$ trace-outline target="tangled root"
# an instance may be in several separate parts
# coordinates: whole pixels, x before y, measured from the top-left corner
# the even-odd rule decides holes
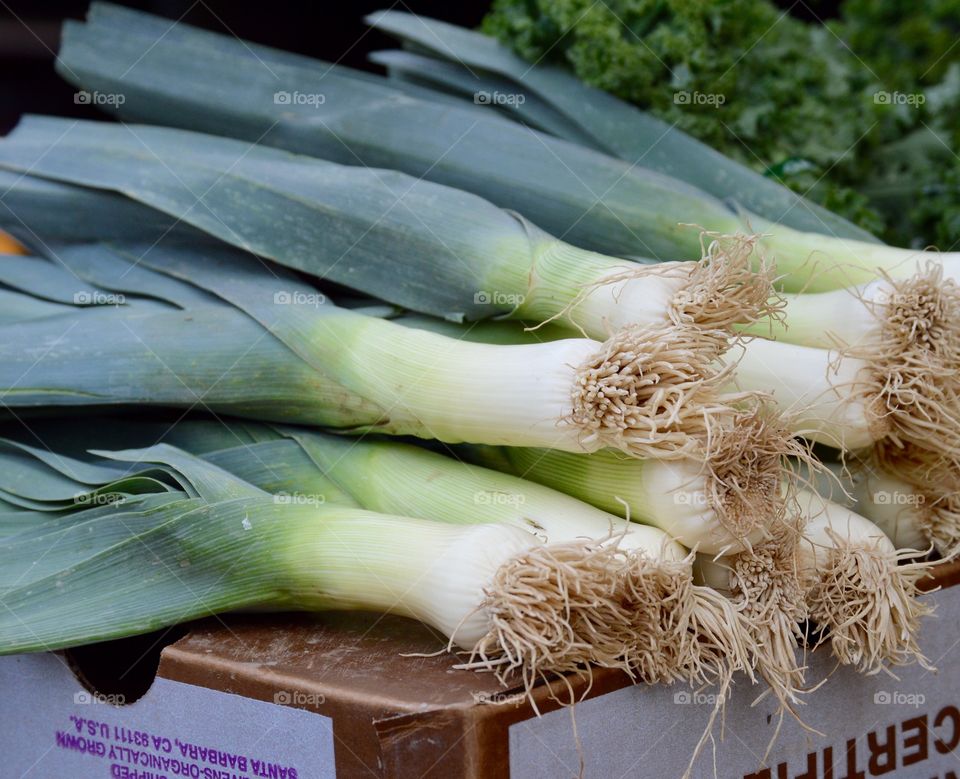
[[[820,643],[829,642],[833,655],[843,664],[853,666],[862,673],[875,674],[888,665],[903,665],[916,662],[928,670],[933,670],[920,650],[916,640],[922,618],[932,612],[932,607],[919,599],[918,581],[928,575],[932,562],[901,562],[911,558],[911,552],[889,551],[880,540],[851,542],[828,529],[832,544],[827,565],[818,564],[818,575],[807,596],[811,619],[828,631]]]
[[[684,679],[701,683],[726,685],[736,671],[743,671],[752,682],[757,648],[753,643],[748,623],[728,598],[711,588],[691,584],[689,588],[692,605],[686,631],[687,645],[680,667],[684,670]]]
[[[754,396],[750,393],[722,395],[720,391],[735,366],[717,370],[715,363],[716,352],[699,329],[669,325],[626,328],[607,341],[601,351],[579,368],[572,395],[573,410],[567,420],[584,431],[584,444],[598,440],[604,445],[620,449],[634,456],[667,459],[708,456],[706,444],[720,421],[731,417],[734,410],[730,404]]]
[[[912,512],[926,539],[945,557],[953,557],[960,549],[960,463],[935,455],[913,444],[898,446],[882,441],[860,460],[861,467],[888,472],[914,490],[917,499]]]
[[[932,493],[928,495],[920,493],[923,500],[917,511],[918,522],[925,536],[942,556],[954,558],[960,550],[960,490],[949,490],[938,494]]]
[[[485,591],[485,599],[481,607],[489,616],[489,631],[474,647],[468,661],[456,668],[493,671],[504,684],[509,676],[519,672],[527,696],[538,680],[567,673],[589,673],[588,663],[631,671],[624,652],[633,642],[635,617],[623,595],[625,554],[613,545],[588,540],[534,547],[514,557],[499,569],[494,580]]]
[[[797,663],[797,649],[804,636],[799,625],[807,618],[804,584],[797,555],[798,539],[795,532],[784,530],[776,533],[773,539],[731,558],[731,594],[741,613],[753,642],[755,666],[783,707],[789,709],[791,704],[796,703],[804,682],[804,669]]]
[[[690,281],[677,294],[671,304],[670,315],[675,324],[692,324],[701,328],[731,331],[735,325],[747,326],[761,319],[782,317],[785,300],[775,292],[773,265],[764,258],[754,262],[760,236],[739,233],[730,235],[701,231],[702,260],[697,263],[684,263]],[[714,239],[705,246],[707,237]]]
[[[752,673],[746,635],[738,613],[730,601],[710,588],[693,584],[692,557],[682,561],[655,560],[635,552],[626,573],[625,598],[635,617],[635,641],[626,656],[630,667],[643,680],[650,683],[681,681],[697,684],[711,684],[730,679],[737,669]]]
[[[924,270],[907,279],[885,279],[893,290],[876,301],[864,301],[879,322],[879,334],[869,343],[853,345],[842,350],[843,354],[865,360],[872,366],[872,375],[863,387],[879,422],[883,425],[891,442],[897,446],[912,444],[928,451],[933,455],[955,460],[960,459],[960,285],[951,279],[944,279],[942,267],[931,262]]]
[[[799,481],[798,469],[812,471],[821,467],[812,454],[808,446],[793,435],[785,418],[769,398],[755,395],[736,410],[715,437],[705,464],[708,474],[706,481],[708,503],[726,529],[735,537],[744,538],[758,528],[777,526],[783,522]]]
[[[757,267],[752,261],[759,239],[758,235],[710,233],[701,229],[701,260],[694,262],[673,262],[627,267],[583,288],[569,305],[542,324],[566,317],[574,328],[581,329],[571,315],[584,300],[599,289],[646,279],[666,280],[677,290],[669,300],[663,313],[664,319],[678,326],[699,328],[714,337],[721,352],[728,347],[724,342],[733,334],[735,325],[746,326],[766,317],[780,318],[785,301],[774,289],[773,266],[762,259]],[[628,323],[640,326],[657,323],[644,321]],[[620,301],[620,293],[614,291],[614,300]]]

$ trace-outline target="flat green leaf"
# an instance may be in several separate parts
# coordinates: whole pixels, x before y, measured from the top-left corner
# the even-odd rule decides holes
[[[567,71],[553,65],[528,63],[494,39],[472,31],[422,16],[389,10],[370,14],[365,20],[376,28],[467,69],[478,69],[510,80],[552,106],[581,131],[573,140],[585,133],[593,138],[595,148],[690,183],[719,198],[730,198],[748,210],[774,222],[798,229],[840,237],[877,242],[871,234],[772,180],[723,155],[678,129],[627,103],[585,84]]]
[[[95,539],[90,547],[74,555],[82,559],[47,575],[6,590],[0,615],[0,653],[45,651],[144,632],[231,609],[253,605],[281,597],[282,573],[267,564],[271,553],[296,516],[312,517],[317,509],[277,504],[269,497],[229,501],[211,505],[193,500],[165,507],[155,519],[133,527],[125,518],[97,520],[92,539],[108,537],[115,543],[98,551]],[[0,550],[0,571],[21,556],[23,549],[17,543]]]
[[[91,24],[66,26],[60,58],[62,74],[92,90],[125,95],[116,110],[128,120],[157,122],[224,134],[350,164],[387,167],[473,192],[502,207],[518,211],[538,225],[575,244],[614,254],[640,255],[674,260],[700,256],[696,232],[679,227],[679,222],[695,222],[714,229],[731,229],[740,222],[715,198],[682,182],[548,135],[540,134],[494,115],[416,99],[391,88],[386,80],[357,79],[352,73],[318,61],[311,67],[259,62],[249,56],[243,43],[227,39],[210,48],[206,36],[193,42],[185,25],[178,24],[176,38],[129,35],[115,26]],[[291,94],[290,102],[278,103],[276,94]]]

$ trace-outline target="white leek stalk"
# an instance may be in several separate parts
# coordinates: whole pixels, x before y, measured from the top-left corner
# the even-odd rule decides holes
[[[609,450],[583,455],[546,450],[511,447],[498,448],[470,447],[466,450],[479,462],[569,494],[608,512],[659,527],[684,545],[709,554],[725,554],[741,550],[766,537],[786,512],[789,491],[782,486],[793,481],[787,469],[789,454],[809,460],[806,450],[785,428],[765,404],[736,411],[728,423],[714,430],[710,456],[705,461],[628,458]]]
[[[544,672],[573,672],[586,662],[604,662],[612,640],[629,632],[630,614],[610,598],[621,573],[617,551],[582,540],[546,546],[524,531],[504,524],[459,525],[357,512],[341,522],[316,521],[291,535],[283,558],[295,574],[289,588],[290,603],[298,609],[361,608],[408,615],[430,624],[473,655],[468,667],[490,667],[502,674],[520,669],[528,689]]]
[[[260,298],[246,303],[251,315],[226,304],[205,303],[185,311],[104,309],[5,325],[0,340],[0,393],[10,406],[153,405],[192,407],[201,396],[208,409],[264,419],[462,442],[546,447],[581,452],[614,446],[635,455],[679,457],[700,455],[709,429],[732,412],[719,390],[725,379],[715,366],[716,351],[704,349],[702,332],[691,327],[636,328],[603,343],[583,338],[509,346],[470,343],[331,305],[279,305],[274,290],[256,287],[249,294]],[[36,350],[47,339],[56,345],[56,359],[36,360]],[[111,371],[93,370],[102,354],[110,354]]]
[[[787,299],[781,316],[748,328],[752,333],[795,344],[834,350],[836,375],[830,378],[829,369],[821,373],[835,386],[858,379],[851,377],[852,369],[863,366],[861,388],[840,387],[837,393],[827,392],[823,386],[817,401],[833,400],[852,391],[863,400],[874,399],[862,409],[870,417],[883,416],[881,424],[873,426],[876,433],[884,437],[883,428],[890,428],[889,452],[909,441],[929,451],[931,458],[952,457],[960,450],[960,335],[960,287],[953,279],[943,278],[942,268],[931,261],[922,271],[906,279],[880,278],[858,289],[796,295]],[[756,369],[758,360],[770,362],[772,354],[782,355],[772,366],[772,374],[790,371],[786,364],[808,352],[752,344],[747,346],[748,359],[742,366],[743,376]],[[839,408],[820,408],[826,427],[834,425]],[[800,401],[783,386],[777,391],[799,405]],[[855,446],[858,437],[852,435],[848,440]],[[844,434],[842,421],[836,432]]]
[[[837,468],[851,499],[847,504],[882,529],[898,549],[914,549],[925,553],[932,545],[942,556],[953,556],[960,547],[960,468],[948,461],[931,462],[921,453],[917,458],[915,446],[889,454],[884,447],[873,450],[861,460]]]
[[[809,491],[802,491],[800,508],[808,518],[799,550],[806,577],[812,584],[807,596],[811,619],[826,630],[832,652],[842,663],[853,665],[866,674],[878,672],[886,665],[903,665],[914,661],[929,667],[916,642],[921,618],[933,610],[919,598],[918,582],[929,575],[930,562],[905,562],[916,556],[916,550],[898,550],[882,531],[867,519],[838,504],[827,501]]]
[[[72,514],[73,522],[5,541],[0,550],[8,559],[24,556],[35,561],[3,594],[7,609],[0,619],[0,653],[47,650],[141,633],[194,618],[241,608],[292,610],[362,609],[414,617],[432,626],[472,656],[467,665],[503,673],[519,670],[529,688],[542,674],[580,671],[582,663],[605,660],[594,648],[630,628],[630,614],[608,596],[623,577],[618,550],[586,541],[546,545],[522,530],[503,524],[466,526],[378,514],[351,507],[291,503],[239,484],[242,490],[226,485],[222,499],[184,498],[146,512],[116,504],[106,512],[99,508]],[[74,550],[67,566],[42,557],[59,543]],[[110,539],[108,543],[89,543],[90,538]]]
[[[958,326],[956,321],[960,307],[960,287],[956,280],[944,275],[942,264],[928,259],[927,264],[908,277],[880,277],[858,287],[815,293],[801,293],[784,295],[776,316],[739,328],[753,334],[791,343],[822,348],[874,348],[879,350],[899,352],[910,346],[932,356],[945,352],[951,357],[957,357]]]
[[[701,234],[702,258],[699,262],[677,262],[643,265],[618,261],[571,247],[553,239],[543,241],[528,270],[515,261],[498,271],[505,277],[497,282],[501,290],[508,289],[518,302],[510,317],[535,322],[559,322],[590,337],[602,339],[617,330],[639,326],[658,326],[670,323],[690,325],[709,331],[727,331],[735,325],[745,326],[771,313],[778,305],[773,289],[773,269],[761,260],[754,271],[750,266],[758,236]]]
[[[717,388],[726,378],[711,365],[717,351],[703,349],[703,334],[695,328],[670,325],[629,329],[603,343],[581,338],[534,344],[505,346],[471,343],[340,310],[337,316],[319,317],[314,336],[323,370],[342,385],[381,405],[385,419],[375,427],[379,431],[435,438],[446,441],[546,447],[583,453],[613,446],[636,456],[675,458],[702,453],[704,438],[713,425],[733,412]]]
[[[729,678],[735,670],[748,670],[755,661],[768,671],[759,646],[749,646],[747,627],[729,602],[712,591],[692,585],[691,555],[661,530],[629,522],[556,491],[522,479],[482,467],[468,465],[417,447],[391,442],[370,442],[300,432],[294,436],[329,478],[367,509],[435,519],[452,523],[493,522],[509,524],[529,532],[548,544],[573,543],[587,539],[605,539],[627,557],[627,566],[618,593],[610,595],[626,606],[634,618],[634,636],[605,652],[595,645],[596,654],[624,658],[624,669],[650,682],[679,679],[700,683]]]
[[[896,547],[922,551],[928,549],[932,542],[940,552],[948,552],[960,535],[960,505],[950,506],[947,500],[928,506],[926,496],[904,479],[886,472],[872,473],[865,469],[857,469],[851,483],[854,502],[853,508],[880,528]],[[952,518],[950,522],[945,521],[947,517]]]
[[[896,358],[874,351],[872,357],[849,354],[757,338],[745,343],[726,357],[728,365],[736,364],[735,385],[739,389],[771,394],[784,414],[790,418],[790,427],[797,435],[844,450],[862,449],[884,440],[900,446],[903,442],[914,443],[935,457],[960,458],[960,406],[953,377],[947,372],[939,384],[929,372],[929,364],[917,359],[904,363]]]

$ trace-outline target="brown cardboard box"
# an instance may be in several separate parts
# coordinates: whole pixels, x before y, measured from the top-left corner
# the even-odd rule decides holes
[[[352,613],[314,616],[237,615],[203,622],[162,651],[156,682],[141,700],[119,708],[83,691],[59,658],[52,655],[21,656],[0,664],[0,688],[7,692],[0,723],[0,776],[79,777],[245,779],[322,777],[449,778],[577,776],[583,756],[586,777],[678,777],[712,710],[712,691],[630,685],[622,674],[598,670],[587,693],[585,679],[571,680],[575,695],[588,694],[571,712],[551,699],[551,693],[570,694],[559,685],[537,687],[534,698],[541,716],[514,690],[505,690],[492,675],[455,670],[438,637],[424,626],[399,618]],[[861,677],[842,669],[799,711],[808,724],[825,732],[817,737],[787,720],[765,769],[762,754],[777,725],[771,700],[750,706],[761,689],[741,679],[728,706],[724,740],[717,742],[717,776],[765,779],[865,779],[870,776],[921,777],[950,776],[942,767],[951,763],[960,777],[960,762],[951,752],[960,740],[960,671],[948,653],[959,641],[955,620],[960,617],[960,588],[934,594],[943,621],[926,623],[924,637],[942,671],[939,678],[916,666],[890,676]],[[936,583],[946,588],[960,581],[960,564],[942,567]],[[813,679],[835,671],[825,652],[810,660]],[[713,754],[709,746],[693,776],[713,776]]]

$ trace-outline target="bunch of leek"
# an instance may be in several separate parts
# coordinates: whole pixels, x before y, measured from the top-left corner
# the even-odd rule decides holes
[[[26,628],[0,615],[3,651],[65,646],[241,606],[390,609],[422,619],[474,656],[467,666],[521,673],[527,686],[547,672],[578,672],[593,662],[649,679],[728,683],[737,669],[766,677],[782,705],[791,706],[803,681],[795,647],[806,617],[824,627],[836,658],[867,672],[922,657],[914,637],[926,606],[913,596],[930,563],[912,562],[868,520],[799,488],[789,457],[813,464],[798,434],[853,450],[874,445],[886,462],[917,461],[906,471],[914,484],[960,461],[956,257],[929,269],[923,256],[848,237],[841,239],[776,225],[720,202],[749,184],[741,175],[700,177],[710,192],[584,146],[604,121],[575,121],[551,93],[532,107],[544,129],[575,128],[565,141],[425,91],[97,3],[86,25],[68,24],[59,65],[86,89],[124,93],[123,115],[242,139],[157,127],[30,118],[0,143],[0,182],[8,184],[0,223],[41,255],[0,262],[0,402],[19,416],[58,407],[177,407],[361,434],[373,432],[468,444],[464,453],[511,476],[395,442],[348,439],[287,427],[182,425],[166,445],[147,428],[47,435],[48,449],[13,435],[0,442],[0,593]],[[867,282],[850,323],[820,315],[842,307],[847,291],[777,299],[770,257],[787,288],[821,290]],[[66,581],[96,607],[68,617],[59,589]],[[622,115],[601,145],[622,157],[631,116]],[[334,282],[367,297],[331,303],[313,280]],[[319,90],[325,100],[279,102],[275,95]],[[555,82],[520,74],[533,93]],[[790,210],[770,201],[767,216],[787,220]],[[307,489],[324,501],[282,500]],[[783,376],[792,360],[802,376]]]
[[[646,266],[580,249],[545,233],[520,216],[502,210],[476,196],[391,171],[346,166],[227,139],[165,128],[27,117],[0,144],[0,166],[21,174],[4,194],[7,213],[0,221],[45,243],[83,239],[92,219],[101,233],[98,240],[156,242],[166,214],[175,237],[196,242],[196,231],[184,230],[181,222],[254,254],[421,313],[459,321],[503,316],[536,322],[558,318],[587,335],[601,340],[623,327],[689,323],[705,330],[724,330],[736,324],[746,326],[771,311],[772,269],[750,269],[754,240],[737,234],[701,245],[698,232],[689,230],[702,261]],[[120,209],[113,191],[129,198]],[[150,207],[144,220],[136,203]],[[61,216],[64,208],[77,215]]]
[[[733,595],[755,616],[755,624],[775,623],[781,652],[801,638],[799,623],[808,617],[827,630],[832,649],[840,661],[873,673],[887,663],[900,664],[914,659],[925,662],[915,642],[920,620],[930,609],[916,597],[918,581],[928,574],[931,563],[898,564],[918,552],[899,549],[871,521],[805,489],[792,491],[784,509],[801,519],[799,538],[785,522],[748,549],[724,556],[701,555],[699,567],[709,585]],[[476,450],[482,461],[527,479],[563,490],[591,504],[613,509],[616,497],[640,517],[654,515],[647,494],[647,465],[642,460],[620,459],[605,453],[582,455],[504,447],[496,451]],[[656,523],[668,530],[678,525],[677,518],[665,515]]]
[[[615,162],[568,143],[561,143],[495,118],[480,118],[466,108],[462,123],[449,120],[459,109],[394,92],[371,77],[319,66],[303,58],[257,49],[257,57],[238,43],[178,25],[177,35],[154,39],[167,26],[153,18],[103,5],[94,5],[87,25],[68,27],[63,61],[80,80],[101,90],[123,89],[129,115],[245,137],[356,164],[384,164],[475,191],[498,204],[517,208],[540,223],[588,246],[618,253],[664,255],[663,251],[601,242],[625,225],[644,243],[663,234],[663,223],[694,221],[712,230],[734,232],[744,221],[706,207],[707,195],[697,198],[677,181],[673,198],[652,191],[665,184],[651,172],[630,166],[604,181],[601,175]],[[901,326],[892,357],[885,337],[869,344],[855,337],[841,361],[835,354],[758,343],[747,350],[740,387],[777,393],[785,409],[797,410],[795,432],[844,449],[859,448],[889,438],[896,444],[928,442],[932,456],[958,457],[957,379],[948,348],[931,363],[916,360],[912,334],[905,345]],[[748,217],[745,222],[767,232],[760,240],[785,276],[788,287],[818,290],[870,280],[878,267],[908,277],[926,264],[925,256],[846,238],[801,233]],[[512,314],[535,321],[569,314],[569,320],[594,337],[614,327],[646,320],[629,304],[630,317],[610,315],[607,295],[628,304],[651,294],[651,284],[633,285],[630,269],[608,270],[598,291],[595,279],[563,273],[567,292],[558,297],[551,279],[539,279],[536,260],[523,279],[505,279],[489,297],[512,301]],[[267,95],[239,94],[228,100],[208,92],[201,70],[224,69],[227,61],[259,84],[252,71],[268,66],[282,83],[305,90],[308,83],[324,83],[328,100],[318,106],[284,108],[279,120],[265,105]],[[384,15],[379,22],[421,45],[457,51],[518,78],[502,56],[471,37],[440,25],[431,35],[430,21],[413,23],[397,15]],[[568,103],[559,112],[592,135],[603,134],[608,145],[622,149],[627,127],[638,121],[635,112],[620,112],[589,91],[597,116],[613,116],[612,124],[589,115],[572,120]],[[816,324],[837,303],[803,296],[782,319],[793,332],[817,331],[803,340],[821,346],[832,332],[830,320]],[[415,104],[419,123],[432,116],[453,149],[431,161],[413,133],[424,127],[397,117],[409,104]],[[747,313],[743,304],[750,285],[735,284],[741,305],[722,307],[721,323],[753,318],[753,332],[784,331],[775,321]],[[685,301],[680,316],[710,321],[693,301],[718,298],[716,290],[728,283],[712,284],[704,297],[682,271]],[[555,76],[524,72],[523,79],[556,103]],[[472,145],[481,137],[497,136],[501,153],[492,164]],[[928,322],[927,330],[957,340],[955,319],[947,316]],[[155,43],[144,59],[132,44],[121,50],[126,32]],[[343,121],[345,104],[362,107],[368,122]],[[35,168],[46,175],[65,177],[64,166],[40,161]],[[389,104],[390,132],[369,133]],[[912,289],[927,282],[895,284],[899,299],[913,298]],[[922,308],[898,313],[899,319],[922,319],[928,311]],[[182,108],[174,117],[156,108],[170,101]],[[549,290],[551,306],[538,305],[536,289]],[[777,367],[793,365],[796,372],[781,382]],[[20,154],[11,164],[24,171],[32,160]],[[678,257],[689,251],[676,242],[667,257]],[[803,375],[813,371],[819,382],[807,389]],[[612,212],[617,218],[613,229],[599,229]],[[620,199],[618,191],[635,185],[630,198]],[[575,198],[579,202],[576,215],[565,210]],[[664,295],[652,292],[658,312]],[[136,53],[136,69],[123,64]],[[577,232],[586,224],[594,225],[589,235]],[[681,205],[675,201],[680,192],[689,198]],[[308,121],[307,109],[322,122]],[[205,49],[211,62],[200,65]],[[649,204],[637,215],[636,203]],[[166,85],[177,83],[177,96]],[[250,127],[263,127],[254,138]],[[277,121],[284,131],[272,131]]]
[[[10,408],[128,404],[168,405],[360,431],[367,430],[461,442],[536,446],[588,452],[612,445],[635,454],[676,458],[704,452],[709,431],[737,412],[729,403],[742,396],[719,393],[726,375],[712,369],[698,329],[668,325],[622,332],[605,344],[583,338],[505,346],[470,343],[334,305],[312,286],[226,247],[198,247],[169,240],[150,247],[60,247],[55,257],[67,266],[63,283],[82,290],[88,282],[113,294],[149,288],[150,299],[123,298],[127,305],[86,308],[70,314],[7,324],[0,336],[0,398]],[[57,276],[55,265],[39,258],[28,258],[18,265],[0,266],[0,282],[16,269],[27,277],[16,283],[36,290]]]
[[[858,291],[840,291],[805,297],[845,298],[851,315],[843,336],[829,332],[819,337],[837,339],[833,349],[787,343],[758,337],[741,341],[722,357],[726,367],[719,371],[729,378],[728,390],[773,398],[779,408],[781,424],[795,435],[849,452],[875,446],[899,473],[916,472],[942,464],[954,469],[960,461],[960,310],[960,288],[955,281],[941,279],[939,269],[931,268],[928,273],[894,286],[867,307],[855,297]],[[414,317],[403,317],[411,325],[467,339],[506,344],[568,337],[570,331],[553,325],[526,332],[511,323],[491,322],[471,328]],[[748,329],[776,326],[777,316],[770,316]],[[797,299],[789,299],[785,306],[787,318]],[[816,305],[811,306],[810,334],[815,332],[812,322]]]
[[[621,568],[617,547],[580,539],[548,545],[521,529],[504,524],[459,524],[379,514],[360,509],[332,484],[319,494],[331,500],[298,502],[278,498],[212,464],[163,443],[147,449],[100,453],[106,460],[78,460],[4,441],[4,502],[25,508],[1,514],[0,587],[6,608],[0,618],[0,653],[47,650],[147,631],[185,620],[249,606],[286,610],[366,609],[397,613],[421,619],[473,655],[471,665],[505,674],[517,669],[530,685],[541,673],[579,671],[583,662],[601,662],[615,635],[629,635],[631,614],[615,599]],[[131,482],[163,484],[155,474],[177,484],[130,497]],[[127,461],[119,479],[93,488],[89,485],[118,473],[115,460]],[[123,475],[143,462],[159,465]],[[315,472],[309,480],[314,489],[323,478]],[[63,506],[72,489],[72,505]]]
[[[83,88],[125,95],[122,105],[113,107],[126,119],[157,122],[224,134],[355,164],[389,167],[475,192],[503,207],[517,209],[540,225],[587,248],[623,256],[647,256],[669,260],[694,258],[697,237],[679,224],[691,222],[720,233],[734,233],[746,226],[764,234],[763,245],[777,261],[785,289],[819,291],[871,281],[879,270],[909,276],[931,256],[922,252],[797,230],[745,212],[735,212],[710,195],[683,182],[492,116],[487,118],[444,101],[423,101],[381,82],[302,57],[277,52],[178,24],[172,35],[166,21],[103,4],[93,4],[87,25],[67,24],[59,63],[63,74]],[[323,95],[325,100],[285,105],[278,117],[274,95],[280,92]],[[949,276],[960,274],[960,258],[943,254]]]
[[[750,670],[755,662],[765,674],[771,672],[760,645],[750,644],[742,617],[728,600],[692,583],[692,557],[661,530],[622,520],[563,494],[499,472],[468,465],[411,445],[327,435],[308,430],[242,423],[188,420],[175,425],[139,424],[122,418],[69,423],[42,421],[31,426],[33,436],[60,454],[81,440],[107,439],[111,445],[140,444],[162,438],[289,502],[356,504],[367,510],[457,524],[507,524],[533,534],[545,544],[575,543],[586,538],[609,539],[604,545],[617,550],[612,562],[625,562],[610,596],[619,606],[609,606],[613,615],[609,629],[621,628],[621,635],[604,635],[599,624],[594,642],[594,661],[600,656],[648,682],[681,679],[698,683],[730,678],[735,670]],[[59,458],[50,464],[69,477],[72,460]],[[632,632],[627,633],[616,619],[628,607]],[[126,480],[144,478],[149,473],[141,468],[126,475]],[[114,435],[100,433],[104,426],[115,429]]]

